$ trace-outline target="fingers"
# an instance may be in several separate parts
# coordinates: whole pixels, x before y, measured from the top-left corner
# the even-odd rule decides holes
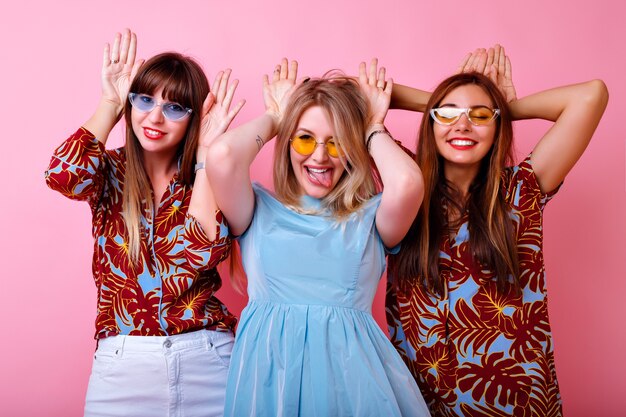
[[[239,80],[235,79],[230,85],[225,93],[225,94],[219,102],[226,108],[229,108],[230,106],[239,82]]]
[[[504,48],[499,45],[495,45],[498,50],[498,63],[497,61],[498,70],[501,74],[505,74],[506,59],[506,55],[504,49]]]
[[[487,55],[485,67],[483,73],[485,75],[487,75],[490,71],[495,58],[495,49],[492,47],[487,50]]]
[[[228,114],[229,123],[229,125],[236,116],[245,104],[247,102],[243,99],[242,99],[232,108]]]
[[[133,66],[135,62],[137,46],[137,41],[136,34],[130,31],[130,29],[125,29],[123,33],[124,34],[116,33],[112,46],[109,43],[105,44],[103,55],[103,68],[112,64],[122,63],[124,65],[129,65]]]
[[[293,82],[295,83],[297,75],[298,67],[298,62],[294,60],[292,60],[289,66],[288,79]]]
[[[229,109],[239,82],[239,80],[235,79],[229,85],[229,78],[231,74],[231,69],[227,69],[224,71],[220,71],[216,76],[213,84],[211,94],[210,92],[205,101],[205,105],[210,101],[211,106],[205,111],[208,112],[215,106],[215,115],[223,118],[224,114],[228,115],[228,109]],[[264,77],[264,85],[268,85],[269,81],[266,74]]]
[[[359,82],[362,84],[367,84],[366,65],[366,63],[365,62],[361,62],[359,65]]]
[[[495,85],[498,85],[498,72],[497,67],[495,63],[493,63],[489,68],[487,74],[486,74],[491,80]]]
[[[119,62],[120,51],[121,35],[120,33],[116,33],[112,49],[111,50],[110,58],[111,62],[115,64]]]
[[[466,54],[459,65],[456,71],[456,74],[464,72],[469,60],[472,56],[472,55],[471,51],[470,53]]]
[[[291,84],[296,84],[296,81],[298,69],[298,63],[296,60],[288,61],[287,58],[283,58],[280,64],[276,65],[272,75],[271,83],[275,83],[281,80],[287,80],[291,82]],[[267,85],[264,78],[264,86],[268,86],[270,84],[268,76],[267,81]]]
[[[393,79],[391,78],[389,78],[386,83],[384,90],[386,94],[391,95],[393,87]]]
[[[222,74],[219,84],[219,87],[214,87],[215,95],[216,93],[216,98],[218,103],[222,103],[227,92],[229,79],[231,73],[231,69],[226,69]]]
[[[378,66],[378,58],[373,58],[370,62],[369,66],[364,62],[359,63],[359,82],[363,85],[368,85],[375,86],[380,88],[384,88],[385,86],[386,68],[384,67],[377,68]]]
[[[120,48],[119,60],[122,64],[126,64],[129,53],[130,44],[131,40],[131,34],[129,29],[125,29],[121,39]]]
[[[285,58],[284,57],[281,61],[279,68],[280,68],[280,74],[279,72],[280,79],[283,79],[287,78],[288,72],[288,60]]]
[[[212,84],[210,86],[210,90],[212,93],[213,91],[215,95],[216,93],[219,88],[223,74],[223,71],[219,71],[216,75],[214,80]]]
[[[488,55],[485,49],[484,48],[480,48],[477,53],[476,58],[474,61],[473,67],[473,71],[483,74],[485,71],[487,60],[487,55]]]
[[[382,88],[384,89],[385,85],[385,79],[386,71],[385,67],[381,67],[379,70],[377,82],[377,87]]]
[[[216,99],[214,94],[211,92],[209,92],[203,103],[202,110],[202,114],[203,118],[206,114],[208,114],[210,110],[214,104]]]
[[[511,80],[512,80],[512,68],[510,60],[508,56],[505,56],[504,73],[506,79]]]
[[[133,65],[130,76],[130,82],[132,83],[138,71],[145,61],[143,59],[139,59],[141,60],[136,61]]]
[[[110,47],[109,43],[106,43],[103,50],[103,68],[104,68],[110,65],[111,62],[110,57]]]
[[[280,78],[281,67],[279,63],[275,68],[273,73],[272,82],[275,82],[279,80]]]
[[[464,66],[463,72],[470,72],[474,70],[475,60],[476,62],[478,51],[479,53],[479,49],[476,49],[474,52],[470,53],[470,56],[466,63],[465,68]]]
[[[369,80],[368,80],[370,85],[376,85],[377,80],[376,79],[378,61],[377,58],[373,58],[370,63],[369,68],[369,77],[368,75]]]
[[[135,60],[136,56],[137,46],[137,38],[135,33],[131,32],[130,41],[126,60],[127,64],[134,65]]]

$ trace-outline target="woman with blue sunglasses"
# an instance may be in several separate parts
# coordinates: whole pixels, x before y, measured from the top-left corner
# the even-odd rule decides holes
[[[429,413],[414,380],[386,336],[374,321],[371,311],[373,298],[385,266],[385,247],[393,248],[401,241],[417,212],[422,195],[422,179],[418,168],[393,140],[383,125],[393,84],[374,60],[368,68],[362,62],[358,81],[338,75],[296,83],[297,63],[284,59],[264,85],[266,113],[222,135],[211,147],[207,156],[207,172],[214,188],[216,199],[241,247],[241,255],[248,281],[249,302],[242,313],[230,369],[225,406],[225,416],[425,416]],[[261,150],[274,136],[274,193],[250,181],[250,166]],[[371,167],[372,158],[378,169],[385,190],[378,195]]]
[[[423,205],[399,252],[390,257],[387,315],[393,341],[416,379],[433,415],[442,416],[524,415],[562,416],[561,401],[556,377],[552,339],[547,310],[547,299],[542,248],[542,215],[545,205],[556,193],[565,177],[582,155],[603,114],[608,98],[606,86],[599,80],[556,88],[518,99],[512,82],[510,61],[501,47],[497,45],[487,51],[480,49],[465,58],[459,73],[444,80],[432,94],[400,86],[392,99],[395,107],[424,112],[415,159],[422,169],[426,185]],[[517,165],[512,164],[513,129],[511,121],[531,118],[545,119],[555,123],[539,141],[530,155]]]
[[[193,59],[174,52],[159,54],[146,61],[136,59],[136,35],[127,30],[122,35],[117,34],[112,47],[105,45],[101,78],[102,94],[95,114],[55,151],[46,174],[47,185],[69,198],[88,202],[92,212],[94,243],[93,272],[98,294],[96,333],[97,347],[86,397],[85,416],[156,416],[183,415],[218,416],[222,414],[226,379],[236,319],[214,295],[222,284],[215,266],[228,255],[230,247],[227,228],[212,198],[211,188],[203,171],[206,150],[213,139],[225,131],[244,102],[229,109],[237,83],[229,83],[229,71],[218,73],[210,94],[208,80],[201,68]],[[126,122],[126,144],[120,149],[105,149],[109,134],[123,115]]]

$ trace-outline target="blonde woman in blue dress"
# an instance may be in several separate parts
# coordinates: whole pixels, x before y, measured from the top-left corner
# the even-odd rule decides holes
[[[368,67],[361,62],[358,80],[335,76],[296,82],[297,62],[284,60],[276,68],[271,80],[266,76],[264,84],[265,112],[259,117],[218,137],[209,149],[206,166],[216,199],[234,235],[239,236],[243,264],[248,280],[249,303],[242,313],[229,372],[225,416],[425,416],[429,414],[415,381],[371,314],[372,301],[385,265],[385,248],[395,248],[405,235],[416,214],[423,195],[423,180],[419,168],[397,145],[385,128],[384,123],[393,84],[374,59]],[[276,135],[274,162],[274,194],[250,181],[250,167],[261,148]],[[385,191],[377,195],[370,161],[375,162]]]

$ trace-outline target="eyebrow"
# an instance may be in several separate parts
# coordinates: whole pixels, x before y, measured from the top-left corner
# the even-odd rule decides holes
[[[298,127],[296,130],[296,133],[301,132],[303,132],[308,134],[316,138],[318,137],[310,130],[306,128],[302,127]],[[330,136],[326,138],[327,140],[334,139],[334,136]]]
[[[438,106],[439,108],[443,107],[447,107],[462,108],[457,105],[458,104],[452,103],[443,103]],[[492,105],[479,104],[475,105],[469,106],[469,108],[478,107],[484,107],[492,109],[493,107]]]

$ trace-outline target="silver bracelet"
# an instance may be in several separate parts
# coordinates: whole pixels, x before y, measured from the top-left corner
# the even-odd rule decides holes
[[[198,170],[206,168],[205,167],[205,163],[203,162],[199,162],[195,164],[194,168],[194,172],[197,173]]]

